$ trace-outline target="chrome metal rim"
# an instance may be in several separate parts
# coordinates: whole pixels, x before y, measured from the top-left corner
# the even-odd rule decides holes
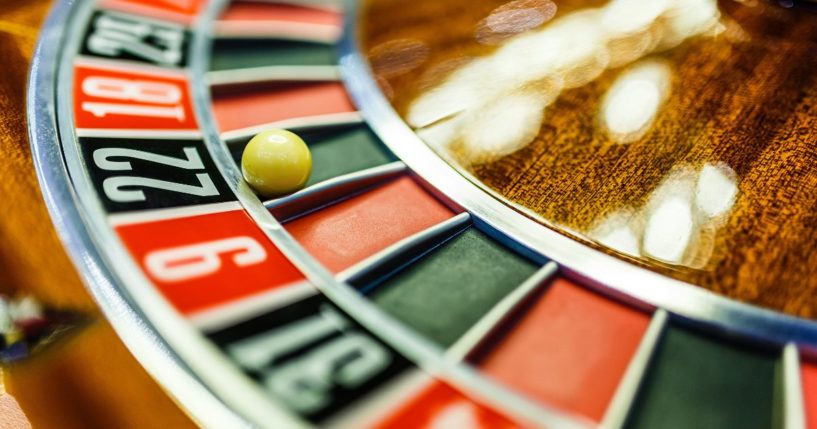
[[[101,252],[93,230],[86,226],[87,214],[81,209],[64,160],[57,122],[57,108],[55,100],[60,54],[63,50],[62,30],[78,18],[72,13],[79,7],[75,1],[63,1],[56,4],[44,26],[32,61],[27,98],[27,114],[32,152],[41,190],[51,217],[60,238],[82,279],[105,315],[127,347],[148,372],[166,388],[170,395],[186,409],[194,420],[207,427],[244,427],[249,425],[247,421],[237,416],[212,392],[206,388],[157,330],[134,305],[133,299],[121,286],[123,282]]]

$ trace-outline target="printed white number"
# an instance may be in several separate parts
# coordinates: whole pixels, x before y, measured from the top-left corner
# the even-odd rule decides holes
[[[153,188],[203,197],[220,195],[214,183],[207,173],[196,174],[199,185],[182,184],[155,179],[132,176],[125,176],[109,177],[103,181],[103,189],[107,197],[116,202],[132,202],[145,201],[146,197],[142,189],[123,189],[127,188]],[[111,171],[132,171],[132,164],[128,161],[115,161],[110,159],[114,157],[121,157],[138,159],[188,170],[203,169],[204,165],[199,154],[194,147],[184,147],[185,158],[183,159],[137,150],[124,148],[101,148],[94,151],[93,155],[94,163],[101,169]]]
[[[266,373],[264,379],[268,388],[297,411],[304,413],[314,412],[327,405],[331,398],[331,391],[336,386],[354,388],[370,379],[389,364],[390,358],[381,346],[368,337],[360,334],[348,334],[336,338],[311,352],[302,358]]]
[[[91,113],[97,117],[104,117],[110,114],[117,115],[152,117],[178,119],[181,123],[185,118],[185,112],[183,107],[178,104],[182,99],[183,94],[178,85],[162,82],[100,77],[89,77],[82,82],[82,91],[89,96],[114,100],[132,101],[140,104],[105,103],[95,102],[83,102],[82,109]]]
[[[172,119],[176,119],[180,122],[184,121],[185,117],[184,109],[180,106],[172,107],[156,107],[106,103],[99,103],[85,102],[82,106],[83,110],[87,111],[98,117],[104,117],[108,115],[142,116],[147,117]]]
[[[94,22],[95,28],[94,32],[88,39],[88,49],[98,55],[114,57],[127,53],[159,65],[165,65],[174,66],[179,64],[182,59],[183,39],[183,32],[180,28],[159,26],[109,15],[102,15]]]
[[[212,274],[220,269],[222,265],[222,255],[232,253],[232,262],[237,266],[241,267],[257,264],[266,260],[267,256],[263,247],[255,240],[250,237],[243,236],[198,244],[178,247],[151,252],[145,257],[145,265],[151,274],[162,281],[171,282],[183,281]]]
[[[212,180],[206,172],[195,175],[199,182],[199,186],[183,184],[155,179],[132,176],[127,176],[109,177],[103,181],[103,189],[107,197],[116,202],[132,202],[145,201],[146,197],[143,190],[139,189],[123,189],[126,188],[153,188],[203,197],[220,195]]]
[[[233,344],[230,348],[230,353],[240,365],[250,370],[259,371],[270,365],[276,364],[280,357],[291,353],[332,334],[341,331],[349,326],[349,322],[332,310],[322,308],[321,313],[306,319],[295,322],[278,329],[254,336]]]
[[[365,382],[387,366],[391,360],[389,355],[377,342],[362,334],[344,332],[351,324],[329,307],[322,307],[320,314],[275,330],[246,339],[229,347],[229,354],[245,368],[261,373],[267,386],[294,409],[303,413],[315,412],[331,401],[331,392],[334,386],[353,388]],[[276,368],[277,360],[337,332],[343,333],[293,361]]]
[[[128,161],[115,161],[111,159],[115,157],[130,158],[137,159],[188,170],[205,169],[204,165],[195,147],[185,147],[183,150],[185,155],[184,159],[167,156],[144,151],[124,148],[101,148],[94,151],[93,158],[96,165],[103,170],[112,171],[128,171],[132,170],[132,164]]]
[[[161,82],[147,81],[102,77],[89,77],[82,82],[82,91],[89,96],[118,100],[133,101],[148,104],[163,104],[167,105],[178,103],[182,97],[182,92],[177,85]]]

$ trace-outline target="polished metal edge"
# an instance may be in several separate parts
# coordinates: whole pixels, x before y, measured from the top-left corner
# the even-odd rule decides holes
[[[337,274],[335,278],[342,283],[367,287],[372,283],[396,271],[407,264],[445,243],[471,226],[471,219],[468,213],[464,212],[400,240]]]
[[[379,310],[376,306],[348,285],[340,283],[295,240],[272,215],[245,182],[217,128],[208,86],[195,84],[205,80],[213,39],[204,32],[195,32],[191,60],[191,88],[196,113],[200,121],[205,141],[217,165],[228,184],[235,192],[248,214],[271,241],[325,296],[363,327],[425,371],[458,388],[460,392],[476,401],[502,412],[510,417],[536,427],[581,428],[592,426],[589,420],[560,411],[553,407],[538,404],[486,378],[470,366],[446,357],[442,349]],[[228,0],[213,0],[199,25],[204,29],[213,23],[218,12],[226,6]]]
[[[298,81],[309,81],[322,82],[339,80],[339,71],[337,66],[272,66],[252,67],[240,69],[209,71],[206,76],[208,84],[212,87],[240,87],[246,85]]]
[[[354,197],[365,191],[389,181],[396,179],[406,174],[406,167],[401,161],[395,161],[390,163],[343,175],[323,181],[290,195],[276,199],[265,201],[264,205],[280,222],[285,223],[307,215],[328,206],[333,205]]]
[[[601,422],[601,427],[608,429],[620,429],[625,427],[626,421],[636,400],[638,392],[647,373],[650,363],[667,326],[668,316],[666,310],[660,309],[654,313],[648,326],[618,385],[614,394],[608,405]]]
[[[81,210],[63,158],[56,119],[56,84],[60,55],[64,40],[62,31],[67,27],[78,2],[64,1],[55,3],[42,29],[32,61],[26,105],[30,143],[40,188],[52,221],[60,239],[87,288],[125,345],[152,377],[158,381],[176,401],[184,407],[193,419],[200,423],[224,424],[236,427],[246,426],[245,422],[239,419],[206,389],[151,325],[145,322],[144,316],[134,308],[131,298],[119,288],[121,281],[106,263],[84,220],[85,216]]]
[[[482,221],[505,234],[519,245],[531,249],[560,264],[567,275],[605,294],[634,303],[639,303],[642,308],[663,308],[689,323],[700,324],[710,329],[745,336],[755,340],[774,343],[780,346],[790,341],[811,347],[817,347],[817,322],[806,320],[730,299],[685,282],[679,281],[631,264],[606,254],[558,233],[531,219],[483,190],[442,159],[400,118],[379,88],[358,43],[356,31],[360,12],[357,0],[347,0],[346,25],[340,44],[341,73],[353,100],[373,130],[396,155],[411,169],[473,215],[476,222]]]
[[[782,355],[782,394],[783,398],[782,425],[782,429],[807,429],[807,414],[805,408],[805,403],[802,380],[801,379],[801,366],[800,357],[796,345],[789,343],[784,347]]]
[[[141,364],[199,425],[212,428],[266,426],[298,422],[282,412],[242,373],[165,301],[136,265],[107,222],[107,214],[89,180],[80,155],[72,109],[72,88],[73,63],[83,31],[95,5],[93,1],[70,1],[57,4],[39,44],[32,71],[28,103],[32,150],[46,203],[57,230],[87,287],[122,340]]]
[[[358,112],[349,112],[345,113],[335,113],[273,122],[225,132],[220,137],[230,146],[245,144],[253,136],[266,129],[273,128],[285,128],[294,132],[312,130],[316,130],[354,125],[364,123],[363,119]]]
[[[497,303],[474,325],[449,348],[446,353],[453,359],[464,360],[472,353],[501,326],[526,302],[539,292],[549,287],[550,283],[558,274],[559,267],[556,263],[551,261],[540,268],[526,280]]]

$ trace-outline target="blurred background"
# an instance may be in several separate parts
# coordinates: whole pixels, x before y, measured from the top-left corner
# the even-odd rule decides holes
[[[77,275],[58,240],[43,202],[31,158],[25,115],[25,102],[28,71],[40,28],[53,2],[40,0],[2,0],[0,4],[0,57],[2,61],[0,86],[0,214],[0,362],[0,428],[140,428],[165,426],[175,428],[195,427],[192,423],[141,367],[124,346],[99,312]],[[12,315],[27,318],[21,331],[10,328]],[[28,341],[18,341],[21,335],[27,335]]]

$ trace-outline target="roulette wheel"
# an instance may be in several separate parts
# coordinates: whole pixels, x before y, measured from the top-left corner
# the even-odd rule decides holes
[[[75,357],[76,372],[88,361],[104,366],[109,353],[125,365],[84,383],[127,402],[120,383],[170,424],[215,427],[469,427],[817,428],[817,321],[814,208],[817,204],[814,73],[817,24],[809,2],[667,0],[362,1],[87,0],[54,3],[31,60],[26,113],[31,155],[45,206],[74,269],[58,254],[48,281],[79,275],[123,343],[163,391],[120,368],[135,368],[115,339]],[[8,364],[13,396],[26,399],[26,380],[42,391],[52,380],[25,369],[43,337],[51,343],[88,323],[67,297],[45,307],[23,296],[3,300],[3,362]],[[261,136],[288,143],[272,155],[292,156],[296,136],[309,148],[299,159],[311,173],[293,193],[260,192],[247,159],[266,162],[253,141]],[[18,221],[15,248],[34,249],[24,238],[39,218]],[[66,353],[65,347],[47,344],[41,355]],[[11,116],[9,134],[23,126]]]

